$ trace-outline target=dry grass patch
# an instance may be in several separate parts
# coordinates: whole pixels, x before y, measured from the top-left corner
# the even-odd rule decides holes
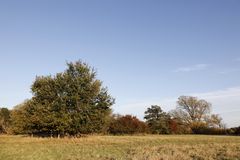
[[[240,160],[240,137],[220,136],[195,136],[189,135],[181,136],[177,135],[163,136],[156,136],[149,135],[145,136],[92,136],[76,139],[59,139],[37,138],[33,138],[18,136],[0,136],[0,159],[7,160],[93,160],[97,159],[104,160],[179,160],[203,160],[207,159],[212,160]]]

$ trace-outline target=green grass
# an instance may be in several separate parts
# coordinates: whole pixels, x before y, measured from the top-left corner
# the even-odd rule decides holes
[[[19,136],[0,136],[0,160],[93,160],[97,159],[108,160],[113,160],[117,159],[122,160],[164,160],[203,160],[207,159],[230,160],[240,160],[240,137],[216,136],[202,136],[186,135],[182,136],[176,135],[164,136],[157,136],[148,135],[144,136],[90,136],[85,138],[73,139],[58,139],[34,138]]]

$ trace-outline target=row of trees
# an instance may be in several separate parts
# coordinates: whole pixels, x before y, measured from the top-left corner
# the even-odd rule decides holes
[[[200,100],[195,97],[180,96],[177,102],[178,105],[177,108],[167,113],[162,110],[160,106],[154,105],[146,109],[144,117],[145,121],[142,121],[133,116],[129,115],[122,116],[118,115],[113,116],[109,127],[108,132],[112,134],[137,134],[141,133],[162,134],[202,134],[225,135],[240,135],[240,127],[232,128],[227,129],[224,124],[221,117],[216,114],[211,114],[211,104],[204,100]]]
[[[126,134],[141,134],[145,133],[154,134],[213,134],[222,135],[226,134],[231,135],[240,135],[240,127],[232,128],[228,129],[224,128],[221,122],[221,117],[216,121],[215,115],[211,116],[212,120],[205,121],[201,121],[193,122],[189,124],[186,123],[181,119],[171,116],[172,113],[175,113],[175,110],[168,113],[162,111],[161,106],[154,105],[147,109],[145,113],[145,122],[140,120],[136,117],[131,115],[110,115],[107,122],[104,127],[96,132],[78,132],[78,134],[86,133],[84,134],[93,133],[99,133],[119,135]],[[45,129],[45,131],[41,130],[33,132],[27,128],[27,125],[24,129],[23,123],[26,125],[28,124],[27,117],[22,117],[25,114],[21,113],[22,116],[16,116],[20,119],[14,119],[16,115],[13,115],[17,112],[14,110],[10,111],[3,107],[0,111],[0,120],[1,118],[0,124],[1,128],[0,129],[0,133],[30,134],[35,134],[39,136],[57,136],[52,130]],[[67,131],[65,135],[70,135]],[[17,121],[19,123],[11,123]],[[77,134],[70,134],[73,135]],[[25,122],[22,121],[25,120]]]
[[[6,108],[0,109],[0,133],[27,134],[45,136],[76,136],[82,134],[100,133],[123,134],[151,133],[154,134],[183,134],[187,133],[204,134],[225,134],[226,132],[220,116],[215,114],[211,114],[211,104],[204,100],[200,100],[195,97],[180,96],[177,102],[178,105],[176,109],[167,113],[162,110],[160,106],[155,105],[148,108],[145,113],[145,122],[140,120],[136,117],[131,115],[112,115],[111,107],[114,103],[114,100],[108,92],[107,88],[102,87],[102,82],[96,78],[96,74],[95,70],[85,63],[78,61],[75,63],[67,63],[67,68],[64,72],[58,73],[53,76],[43,76],[37,77],[31,88],[33,96],[32,98],[17,106],[11,112]],[[236,130],[231,129],[231,133],[236,133]]]

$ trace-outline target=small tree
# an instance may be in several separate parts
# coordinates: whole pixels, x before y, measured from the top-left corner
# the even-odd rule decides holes
[[[170,132],[170,128],[169,124],[170,120],[170,116],[162,110],[160,106],[154,105],[147,109],[146,113],[145,111],[145,115],[144,119],[146,120],[147,125],[148,125],[151,132],[155,134],[169,134]]]
[[[15,134],[31,134],[31,135],[39,131],[39,126],[41,126],[42,125],[40,121],[40,117],[43,115],[40,112],[36,113],[33,107],[34,107],[32,100],[27,100],[22,103],[14,107],[14,108],[11,113],[11,132],[13,132]],[[47,117],[42,117],[42,119],[45,118]],[[38,114],[37,116],[35,115]]]
[[[10,111],[6,108],[0,108],[0,133],[7,133],[8,131],[8,130],[10,123]]]
[[[209,127],[216,128],[224,128],[225,126],[222,121],[222,118],[217,114],[212,114],[208,116],[206,116],[205,120]]]

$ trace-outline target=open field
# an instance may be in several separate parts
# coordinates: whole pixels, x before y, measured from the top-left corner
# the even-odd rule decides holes
[[[91,160],[95,159],[110,160],[118,159],[125,160],[162,160],[186,160],[190,159],[195,160],[211,159],[226,160],[235,160],[240,159],[240,137],[214,136],[199,136],[189,135],[181,136],[177,135],[161,136],[156,136],[149,135],[145,136],[90,136],[85,138],[75,139],[60,139],[34,138],[18,136],[0,136],[0,160]]]

